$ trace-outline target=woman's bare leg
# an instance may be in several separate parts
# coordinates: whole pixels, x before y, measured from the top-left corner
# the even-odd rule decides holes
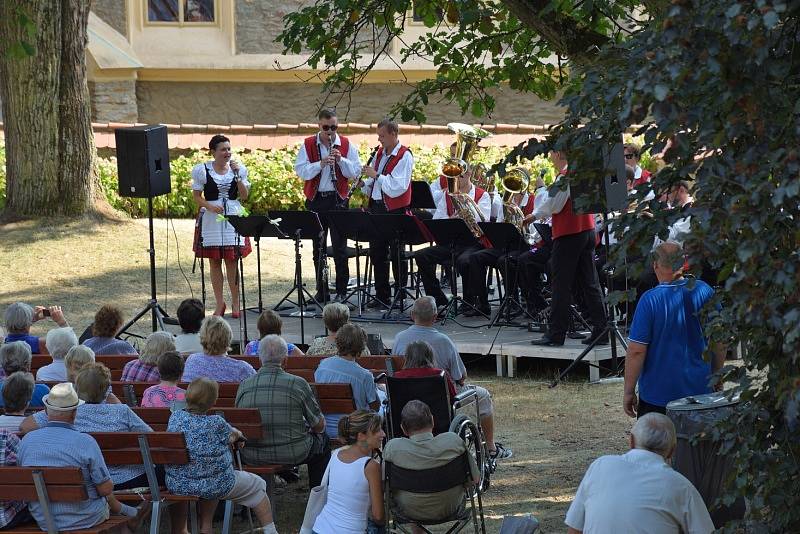
[[[226,259],[225,262],[226,272],[229,286],[231,293],[232,305],[231,312],[239,312],[239,304],[240,290],[238,280],[238,263],[236,259],[230,260]]]
[[[210,275],[215,301],[215,314],[222,314],[224,305],[223,284],[222,260],[209,258]]]
[[[200,500],[198,504],[199,530],[201,534],[213,534],[213,529],[212,525],[214,513],[218,504],[218,500]]]

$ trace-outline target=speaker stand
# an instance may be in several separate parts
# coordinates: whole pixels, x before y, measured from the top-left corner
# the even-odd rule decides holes
[[[156,290],[156,277],[155,254],[154,232],[153,217],[153,203],[152,196],[148,196],[149,247],[150,269],[150,288],[151,292],[150,299],[143,309],[142,309],[127,323],[122,327],[117,337],[124,333],[131,334],[128,330],[141,318],[150,313],[152,318],[152,331],[165,330],[164,323],[164,318],[169,317],[157,301]]]

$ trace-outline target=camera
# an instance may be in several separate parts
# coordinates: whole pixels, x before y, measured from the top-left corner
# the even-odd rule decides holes
[[[49,309],[48,308],[44,308],[42,311],[43,318],[44,317],[49,317],[51,314]]]

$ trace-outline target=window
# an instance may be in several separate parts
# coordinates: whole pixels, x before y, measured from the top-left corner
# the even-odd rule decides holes
[[[216,19],[215,6],[215,0],[147,0],[147,19],[148,23],[160,24],[169,24],[186,25],[215,23]]]

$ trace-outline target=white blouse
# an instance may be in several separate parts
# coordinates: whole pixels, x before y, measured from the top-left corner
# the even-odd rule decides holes
[[[209,204],[217,206],[224,206],[224,215],[240,215],[242,211],[242,204],[237,200],[228,200],[228,193],[234,178],[234,172],[229,168],[227,174],[219,174],[215,171],[211,162],[207,162],[196,165],[192,170],[192,190],[197,191],[203,191],[207,181],[206,167],[219,190],[219,200],[209,200]],[[244,245],[244,239],[239,237],[232,226],[227,221],[217,222],[218,214],[205,209],[202,219],[202,247]],[[247,178],[249,173],[247,169],[241,162],[239,165],[238,180],[244,184],[249,191],[250,183]]]

